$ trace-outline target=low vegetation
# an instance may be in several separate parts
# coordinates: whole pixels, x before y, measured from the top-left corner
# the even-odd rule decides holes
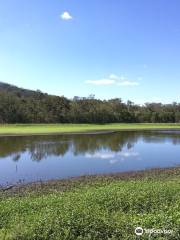
[[[122,124],[117,124],[86,124],[10,124],[0,125],[0,135],[21,135],[26,134],[24,135],[33,134],[51,134],[66,133],[89,132],[107,131],[122,130],[140,130],[161,129],[180,129],[180,124]]]
[[[74,179],[33,184],[17,187],[8,191],[1,191],[0,198],[0,239],[17,240],[76,240],[109,240],[158,239],[180,239],[180,168],[163,170],[156,170],[134,173],[120,174],[108,176],[82,177],[78,179]],[[135,235],[134,231],[137,226],[148,229],[161,229],[172,230],[171,234],[153,234],[149,237],[145,232],[140,238]]]

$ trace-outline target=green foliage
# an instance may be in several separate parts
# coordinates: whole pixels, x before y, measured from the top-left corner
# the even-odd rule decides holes
[[[40,91],[32,91],[15,87],[8,84],[0,83],[0,123],[100,123],[98,124],[110,123],[176,123],[180,122],[180,104],[174,103],[170,104],[152,103],[148,103],[143,106],[136,105],[132,102],[128,100],[126,104],[119,98],[108,100],[98,100],[91,96],[87,98],[82,98],[76,97],[70,100],[62,96],[61,97],[49,95]]]
[[[155,228],[173,230],[173,234],[169,235],[152,235],[150,239],[180,239],[180,183],[178,177],[171,180],[136,180],[120,181],[114,180],[98,184],[98,183],[93,186],[87,185],[63,193],[57,191],[47,194],[30,194],[23,197],[8,197],[0,200],[0,233],[1,239],[16,240],[76,240],[74,239],[83,240],[120,240],[118,239],[129,240],[138,239],[134,232],[135,228],[138,226],[149,229]],[[149,239],[146,233],[139,239]]]

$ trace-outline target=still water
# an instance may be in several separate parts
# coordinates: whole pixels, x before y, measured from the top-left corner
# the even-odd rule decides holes
[[[127,131],[104,134],[85,134],[57,136],[32,136],[0,137],[0,185],[11,183],[15,183],[19,181],[30,182],[40,180],[44,180],[62,178],[66,178],[74,176],[79,176],[89,174],[97,174],[121,172],[136,170],[141,170],[150,168],[171,167],[180,165],[180,131],[143,132]]]

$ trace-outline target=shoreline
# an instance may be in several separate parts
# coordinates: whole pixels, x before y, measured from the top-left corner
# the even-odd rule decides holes
[[[58,191],[62,192],[70,190],[84,186],[90,186],[98,184],[101,184],[113,181],[117,181],[146,180],[159,180],[166,179],[174,177],[180,177],[180,166],[175,167],[165,168],[155,168],[142,170],[112,173],[106,174],[88,175],[73,177],[62,179],[55,179],[43,181],[36,181],[28,183],[18,183],[4,186],[0,186],[0,194],[16,195],[18,194],[23,195],[28,192],[45,193],[51,191]]]
[[[9,137],[22,136],[41,136],[58,135],[84,135],[89,134],[87,135],[103,134],[114,133],[118,131],[119,130],[110,130],[104,131],[99,130],[95,131],[88,130],[86,131],[70,132],[55,132],[39,133],[31,133],[9,134],[1,134],[0,132],[0,137],[6,137],[11,136]]]
[[[136,132],[137,131],[180,131],[180,127],[178,128],[165,128],[161,127],[163,128],[127,128],[120,129],[104,130],[86,130],[74,131],[68,132],[70,131],[64,132],[51,132],[33,133],[0,133],[0,137],[12,137],[29,136],[45,136],[56,135],[54,136],[61,135],[88,135],[103,134],[107,134],[119,132],[130,131]]]

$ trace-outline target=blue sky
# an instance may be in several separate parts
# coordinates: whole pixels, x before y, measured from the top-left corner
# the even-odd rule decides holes
[[[26,88],[33,89],[38,89],[52,94],[63,95],[70,98],[74,96],[87,96],[94,93],[97,98],[106,99],[118,97],[125,101],[129,99],[137,103],[156,101],[169,102],[180,100],[180,0],[174,0],[89,0],[26,0],[0,0],[0,81],[6,82]]]

